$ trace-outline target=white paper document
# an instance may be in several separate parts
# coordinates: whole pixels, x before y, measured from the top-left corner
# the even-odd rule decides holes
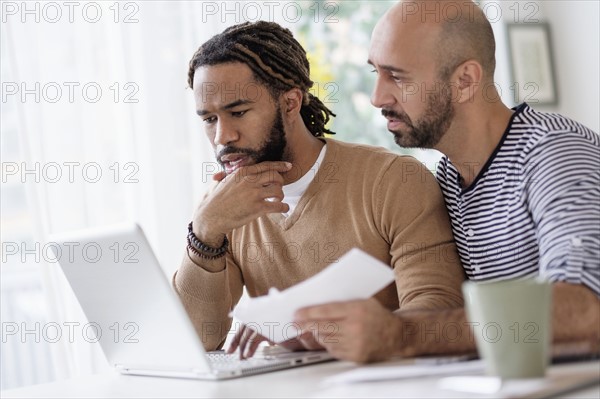
[[[394,281],[394,274],[392,269],[386,264],[358,249],[354,248],[341,257],[337,262],[332,264],[316,275],[294,286],[280,292],[272,288],[266,296],[252,298],[236,307],[232,313],[234,317],[275,343],[280,343],[298,336],[298,327],[293,321],[294,312],[304,307],[334,302],[363,299],[368,299],[389,284]],[[335,326],[331,326],[334,334]]]
[[[600,373],[596,371],[587,371],[562,369],[558,372],[550,372],[543,378],[519,379],[511,379],[502,381],[499,377],[483,376],[454,376],[440,379],[437,384],[439,389],[475,394],[479,397],[504,398],[535,398],[558,397],[567,392],[593,385],[597,385],[600,378]]]
[[[409,359],[402,361],[393,361],[386,364],[361,367],[353,370],[330,377],[323,381],[324,385],[346,383],[353,383],[403,379],[443,375],[451,375],[469,373],[483,373],[484,369],[483,361],[479,360],[461,361],[461,357],[448,357],[446,358],[435,358]]]

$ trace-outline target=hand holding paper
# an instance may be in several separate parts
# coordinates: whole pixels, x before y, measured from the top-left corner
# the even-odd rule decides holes
[[[272,288],[268,295],[251,299],[246,303],[235,308],[231,315],[257,331],[261,335],[276,343],[280,343],[298,336],[298,328],[293,322],[295,312],[301,308],[333,302],[337,302],[369,298],[394,281],[394,274],[391,268],[380,261],[360,250],[355,248],[350,251],[340,258],[338,262],[331,265],[316,275],[292,287],[280,292]]]

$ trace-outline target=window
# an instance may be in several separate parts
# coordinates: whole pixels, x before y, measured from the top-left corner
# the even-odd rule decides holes
[[[386,127],[387,122],[379,110],[371,105],[370,98],[375,79],[371,66],[367,64],[371,33],[376,23],[383,14],[397,2],[383,1],[361,0],[359,1],[304,1],[299,3],[302,7],[302,19],[296,23],[289,23],[292,19],[288,18],[288,25],[308,52],[311,66],[311,77],[316,82],[312,94],[317,95],[337,116],[330,124],[329,129],[336,132],[335,139],[351,142],[381,146],[400,154],[412,155],[425,164],[430,170],[434,171],[441,155],[435,150],[406,149],[401,148],[394,143],[393,137]]]

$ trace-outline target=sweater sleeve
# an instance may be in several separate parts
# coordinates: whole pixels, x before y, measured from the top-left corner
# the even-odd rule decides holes
[[[462,306],[463,302],[461,288],[465,275],[456,248],[447,211],[443,199],[441,191],[432,173],[413,157],[398,157],[382,175],[378,186],[376,202],[381,232],[390,244],[390,253],[395,275],[400,309],[404,310],[453,308]]]
[[[186,251],[182,264],[173,277],[173,285],[207,351],[219,349],[223,346],[232,322],[229,313],[240,299],[243,287],[242,275],[238,265],[234,262],[229,252],[223,257],[213,260],[206,260]]]

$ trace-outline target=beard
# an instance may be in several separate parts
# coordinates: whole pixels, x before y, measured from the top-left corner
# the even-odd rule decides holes
[[[452,104],[452,92],[448,89],[443,88],[428,96],[427,97],[427,106],[422,116],[414,123],[406,113],[399,113],[395,111],[387,109],[382,109],[382,115],[386,117],[391,117],[400,121],[407,125],[406,128],[391,130],[389,131],[394,134],[394,140],[399,146],[409,148],[420,148],[429,149],[435,147],[448,130],[455,114]]]
[[[268,161],[289,161],[288,157],[286,153],[287,143],[281,110],[277,108],[273,121],[269,130],[269,134],[257,150],[232,146],[226,146],[215,155],[217,160],[223,168],[225,166],[220,160],[222,156],[229,154],[243,154],[252,160],[247,164],[256,164]]]

